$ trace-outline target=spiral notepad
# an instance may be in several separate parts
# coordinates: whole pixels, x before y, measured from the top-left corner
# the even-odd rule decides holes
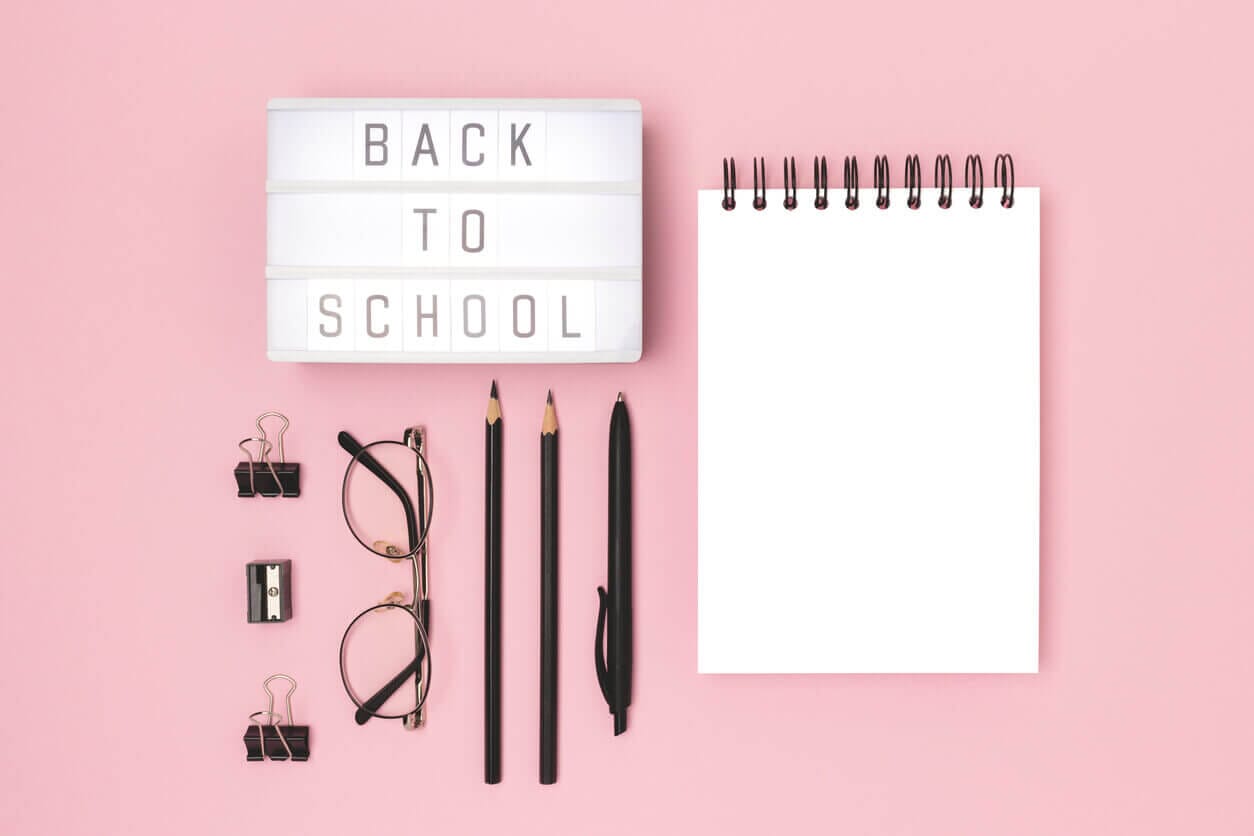
[[[996,156],[985,193],[983,160],[971,155],[957,184],[950,158],[873,161],[871,182],[860,184],[856,158],[846,158],[829,180],[826,159],[798,164],[754,160],[748,184],[730,159],[723,164],[723,188],[699,192],[699,403],[698,432],[699,671],[713,673],[1035,672],[1038,660],[1039,490],[1039,189],[1015,186],[1011,158]]]

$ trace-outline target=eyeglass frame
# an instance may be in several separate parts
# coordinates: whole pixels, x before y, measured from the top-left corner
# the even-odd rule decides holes
[[[393,593],[381,603],[360,612],[345,629],[340,646],[340,675],[346,692],[356,707],[356,722],[362,726],[373,717],[381,719],[403,719],[406,730],[413,730],[423,725],[432,676],[431,651],[429,640],[430,612],[428,563],[428,539],[434,504],[434,490],[430,467],[425,456],[426,436],[423,426],[406,428],[402,441],[384,440],[362,445],[346,430],[338,434],[339,445],[353,457],[346,469],[342,485],[341,502],[345,522],[354,538],[370,552],[394,561],[409,560],[412,568],[412,592],[409,605],[391,600],[400,593]],[[367,700],[360,703],[349,683],[345,665],[347,639],[358,621],[366,615],[386,609],[402,609],[415,623],[415,656],[411,663]],[[384,554],[360,538],[349,516],[347,491],[354,464],[360,464],[381,480],[400,500],[405,514],[411,551],[403,555],[392,544],[385,544],[389,554]],[[418,504],[416,513],[408,491],[368,450],[384,444],[405,446],[416,456]],[[417,704],[413,710],[402,714],[381,714],[378,710],[411,677],[415,677]],[[426,662],[425,677],[422,669],[424,657]]]

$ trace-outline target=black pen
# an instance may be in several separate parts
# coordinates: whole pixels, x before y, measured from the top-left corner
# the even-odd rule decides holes
[[[596,664],[598,681],[614,720],[614,735],[619,735],[627,730],[627,708],[631,701],[632,655],[632,597],[631,532],[632,524],[630,423],[623,397],[620,392],[611,416],[609,454],[608,589],[598,587],[599,607],[596,641]]]

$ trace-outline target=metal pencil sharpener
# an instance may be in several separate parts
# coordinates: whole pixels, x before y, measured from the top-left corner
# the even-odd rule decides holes
[[[292,615],[291,590],[291,559],[273,561],[253,561],[246,565],[248,592],[248,619],[249,623],[288,621]]]

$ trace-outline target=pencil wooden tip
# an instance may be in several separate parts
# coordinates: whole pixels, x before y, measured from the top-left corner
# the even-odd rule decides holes
[[[548,394],[542,425],[542,434],[551,434],[556,433],[558,428],[555,409],[552,398],[551,389]]]
[[[493,380],[490,393],[486,418],[489,424],[494,424],[501,419],[501,410],[497,392],[497,385],[495,380]]]

